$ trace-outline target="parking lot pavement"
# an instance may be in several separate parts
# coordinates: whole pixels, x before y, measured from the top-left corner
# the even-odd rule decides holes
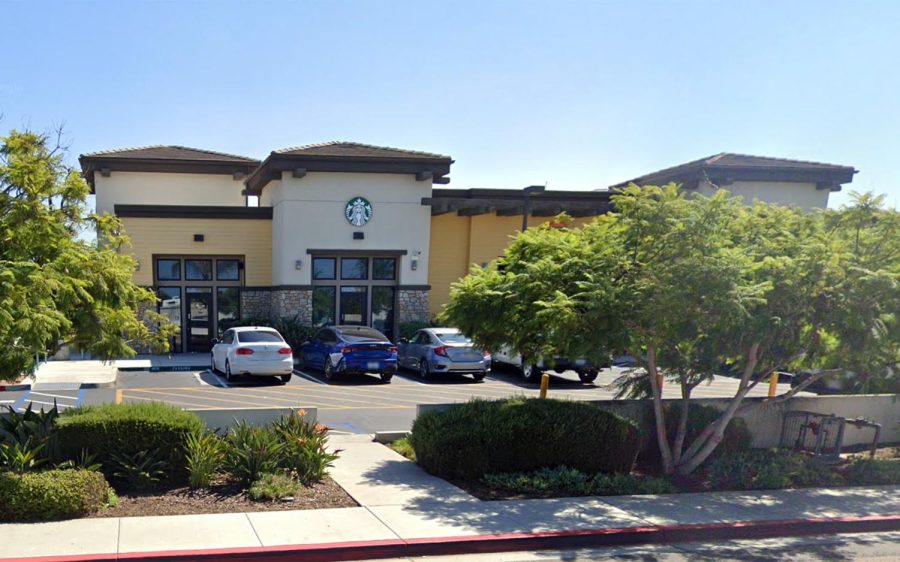
[[[51,410],[55,404],[60,412],[81,405],[87,392],[85,389],[75,390],[63,388],[57,389],[50,385],[42,385],[39,390],[28,390],[20,392],[15,400],[5,397],[0,404],[8,406],[19,412],[24,411],[31,405],[32,410]]]

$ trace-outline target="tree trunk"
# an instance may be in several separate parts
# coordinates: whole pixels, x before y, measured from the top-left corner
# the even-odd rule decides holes
[[[689,415],[691,388],[687,385],[684,374],[682,372],[679,376],[681,385],[682,397],[680,417],[675,438],[672,446],[673,462],[677,467],[681,460]]]
[[[703,430],[684,454],[678,467],[678,472],[685,475],[690,474],[709,457],[721,441],[725,430],[749,390],[748,384],[758,361],[759,343],[754,343],[749,350],[746,365],[736,394],[731,400],[727,408],[718,419]]]
[[[659,384],[655,349],[652,345],[648,347],[648,358],[647,369],[650,377],[650,381],[653,398],[653,406],[658,445],[660,450],[664,473],[669,474],[674,473],[675,468],[667,438],[667,433],[664,413],[661,400],[661,394],[662,390]]]

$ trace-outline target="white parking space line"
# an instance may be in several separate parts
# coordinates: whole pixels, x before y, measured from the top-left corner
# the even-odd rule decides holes
[[[35,391],[31,391],[31,395],[36,395],[48,397],[52,398],[72,400],[74,401],[77,400],[77,396],[59,395]]]
[[[294,369],[294,373],[300,377],[311,382],[322,385],[326,385],[327,383],[322,381],[317,378],[302,371],[298,369]]]

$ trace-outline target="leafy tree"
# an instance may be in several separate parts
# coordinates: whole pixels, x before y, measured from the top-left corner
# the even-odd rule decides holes
[[[86,205],[89,188],[79,172],[66,168],[58,137],[54,147],[47,136],[30,132],[13,131],[0,139],[0,380],[12,380],[34,368],[36,355],[54,353],[62,343],[72,344],[103,358],[135,355],[134,347],[145,346],[161,352],[176,328],[155,312],[156,298],[151,290],[138,287],[131,281],[136,262],[130,256],[119,253],[119,248],[127,242],[118,219],[114,216],[89,214]],[[96,229],[98,242],[85,241],[78,236],[84,229]],[[159,323],[157,331],[147,327]]]
[[[730,420],[742,411],[745,395],[773,371],[817,367],[821,372],[776,400],[785,400],[820,377],[847,369],[883,380],[900,359],[900,254],[896,237],[898,213],[882,209],[879,199],[860,195],[852,207],[838,211],[806,213],[790,208],[760,203],[749,206],[721,191],[710,197],[688,196],[673,185],[662,187],[629,187],[612,198],[616,211],[578,229],[543,226],[518,234],[502,256],[484,268],[474,267],[468,276],[453,286],[442,320],[456,325],[489,350],[508,346],[527,357],[586,356],[600,362],[611,353],[630,353],[642,366],[620,380],[627,389],[652,398],[656,432],[665,472],[689,474],[716,449]],[[722,414],[689,443],[684,443],[693,389],[715,377],[724,367],[738,374],[738,389]],[[678,426],[670,443],[662,403],[662,383],[667,380],[681,390]]]

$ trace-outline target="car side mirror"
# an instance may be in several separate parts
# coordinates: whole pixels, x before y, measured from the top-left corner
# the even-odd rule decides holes
[[[215,338],[211,340],[211,343],[214,344],[214,345],[219,343],[219,340],[216,338]]]
[[[406,338],[400,338],[399,341],[399,343],[404,344],[408,344],[409,342],[410,341]]]

